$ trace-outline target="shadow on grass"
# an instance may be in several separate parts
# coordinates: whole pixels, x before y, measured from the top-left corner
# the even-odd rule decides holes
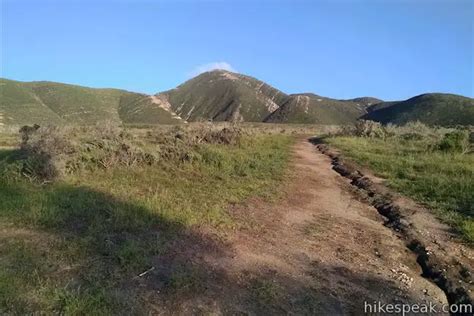
[[[359,275],[320,263],[307,262],[308,273],[314,276],[312,282],[277,271],[268,271],[245,262],[238,262],[238,272],[229,270],[233,265],[234,249],[211,235],[168,219],[132,201],[123,201],[109,194],[92,190],[84,186],[73,186],[62,183],[41,186],[23,181],[10,181],[0,178],[0,217],[2,221],[0,233],[0,313],[15,313],[22,314],[35,312],[69,314],[195,314],[219,311],[226,314],[246,313],[255,314],[304,314],[361,312],[363,299],[369,300],[368,293],[378,296],[370,287],[395,288],[394,284],[383,278]],[[332,278],[338,281],[337,286],[333,286]]]
[[[83,187],[55,184],[46,187],[20,181],[8,181],[1,179],[0,184],[0,215],[3,222],[0,237],[2,241],[0,264],[3,272],[0,276],[0,312],[22,312],[48,311],[72,313],[138,313],[143,302],[138,299],[142,283],[148,275],[141,275],[145,270],[155,277],[156,285],[165,294],[173,294],[185,289],[194,287],[200,274],[208,269],[196,269],[191,261],[175,262],[176,252],[185,251],[182,246],[183,242],[203,250],[218,251],[218,247],[208,238],[132,202],[121,201],[110,195]],[[31,234],[22,234],[27,226]],[[5,229],[6,222],[15,225]],[[27,277],[37,273],[37,279]],[[24,264],[25,257],[30,264]],[[37,236],[48,236],[43,239]]]
[[[308,141],[309,142],[314,145],[325,144],[325,139],[326,139],[330,136],[324,135],[321,135],[317,136],[310,137],[307,139]]]
[[[2,161],[6,161],[8,162],[20,156],[21,154],[20,150],[18,149],[8,149],[0,148],[0,162]]]

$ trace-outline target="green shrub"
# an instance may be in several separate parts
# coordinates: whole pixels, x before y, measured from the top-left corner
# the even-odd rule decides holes
[[[419,121],[415,121],[413,122],[409,122],[406,124],[400,127],[401,132],[404,134],[414,134],[424,136],[426,136],[432,133],[435,129],[430,127],[423,123]]]
[[[384,127],[378,122],[367,120],[358,120],[355,125],[354,134],[359,137],[381,138],[385,138],[386,136],[386,132]]]
[[[400,137],[401,139],[409,141],[420,141],[424,139],[426,137],[421,134],[415,133],[404,133],[406,134],[401,134]]]
[[[438,149],[442,151],[448,152],[467,153],[469,150],[470,145],[469,142],[469,134],[467,130],[457,130],[452,132],[445,134],[443,138],[438,145]]]
[[[335,131],[330,131],[328,135],[337,136],[354,136],[361,137],[380,138],[384,138],[387,136],[387,132],[383,126],[378,122],[366,120],[359,120],[353,125],[345,125],[341,127]]]
[[[238,145],[243,134],[243,130],[235,126],[220,128],[216,128],[210,125],[201,125],[191,128],[177,127],[168,131],[161,130],[147,133],[145,138],[141,137],[136,137],[120,128],[106,124],[102,126],[88,127],[46,127],[28,130],[28,137],[24,137],[21,149],[24,157],[22,173],[27,176],[36,180],[47,181],[84,169],[92,169],[96,168],[107,169],[117,166],[124,166],[129,167],[154,164],[160,161],[168,161],[179,163],[201,159],[201,154],[197,149],[200,145],[207,144]]]
[[[132,137],[121,130],[107,127],[70,128],[46,127],[38,130],[30,134],[28,139],[22,144],[21,149],[24,157],[22,173],[34,179],[42,181],[48,181],[82,169],[99,168],[107,169],[117,165],[129,166],[154,163],[157,159],[154,154],[146,151],[133,143]]]
[[[21,150],[26,158],[24,161],[22,171],[23,174],[37,179],[48,180],[58,177],[64,172],[68,163],[66,157],[72,155],[75,151],[74,146],[65,135],[65,131],[59,128],[50,127],[46,128],[40,128],[33,132],[28,133],[28,137],[24,137],[24,134],[21,130],[22,138]]]

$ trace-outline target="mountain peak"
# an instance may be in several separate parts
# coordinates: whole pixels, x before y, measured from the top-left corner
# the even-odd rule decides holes
[[[214,70],[210,70],[206,72],[215,73],[236,73],[225,69],[212,69]]]
[[[264,82],[251,77],[230,71],[221,69],[215,69],[201,74],[187,81],[179,86],[175,89],[164,92],[168,99],[174,112],[184,119],[192,121],[206,119],[204,120],[223,121],[240,121],[261,122],[269,115],[273,112],[286,100],[288,96],[282,92],[272,87]]]

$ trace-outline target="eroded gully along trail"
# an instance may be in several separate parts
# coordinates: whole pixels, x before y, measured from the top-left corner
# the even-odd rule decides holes
[[[156,302],[157,311],[166,306],[164,313],[183,314],[213,313],[218,314],[310,314],[325,315],[364,314],[364,302],[420,304],[432,302],[438,306],[447,303],[446,296],[436,285],[421,276],[422,270],[417,263],[417,257],[391,229],[383,225],[385,221],[375,208],[358,198],[348,180],[332,170],[331,159],[317,150],[314,146],[305,139],[295,144],[291,166],[292,173],[285,189],[284,197],[275,202],[254,199],[242,206],[235,207],[232,211],[239,221],[250,223],[247,227],[231,233],[225,242],[225,246],[210,250],[209,246],[196,245],[177,252],[174,260],[181,258],[194,267],[203,267],[203,286],[199,292],[179,298],[179,305],[175,299]]]

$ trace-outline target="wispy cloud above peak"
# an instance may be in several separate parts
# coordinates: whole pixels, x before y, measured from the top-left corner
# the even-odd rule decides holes
[[[221,61],[222,62],[214,62],[205,64],[198,66],[192,71],[188,74],[188,77],[194,77],[205,72],[211,71],[214,70],[225,70],[233,72],[237,72],[236,71],[229,63]]]

